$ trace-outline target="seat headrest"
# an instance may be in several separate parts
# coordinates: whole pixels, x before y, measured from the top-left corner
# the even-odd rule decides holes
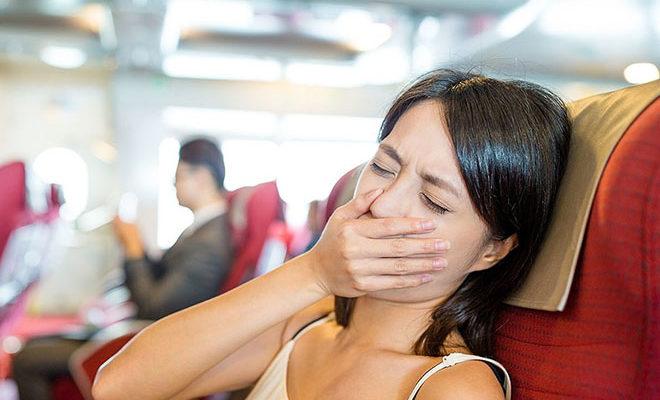
[[[573,130],[566,172],[562,180],[548,232],[530,273],[522,288],[507,300],[508,304],[528,308],[550,311],[562,311],[565,306],[577,264],[592,204],[600,178],[608,160],[619,140],[638,115],[660,96],[660,81],[656,80],[647,84],[635,86],[591,97],[569,104],[569,108],[573,122]]]

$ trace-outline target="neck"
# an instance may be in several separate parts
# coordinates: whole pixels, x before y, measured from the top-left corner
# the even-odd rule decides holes
[[[422,333],[427,329],[431,312],[444,299],[435,299],[431,301],[416,303],[402,303],[362,296],[356,299],[349,326],[343,330],[340,336],[344,336],[339,340],[346,345],[354,345],[409,354],[415,343]]]
[[[194,213],[206,207],[216,205],[226,205],[226,198],[220,191],[208,192],[210,193],[201,194],[195,203],[190,208]]]

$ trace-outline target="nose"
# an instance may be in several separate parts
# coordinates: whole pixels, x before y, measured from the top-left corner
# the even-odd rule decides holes
[[[398,217],[403,217],[411,215],[411,208],[412,204],[409,191],[404,184],[397,179],[384,188],[383,193],[371,204],[370,211],[375,218]]]

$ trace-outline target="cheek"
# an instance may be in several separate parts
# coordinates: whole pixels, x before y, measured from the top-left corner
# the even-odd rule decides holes
[[[190,181],[192,180],[188,180],[181,184],[177,187],[177,195],[181,198],[188,198],[191,191],[193,186]]]
[[[448,240],[452,246],[446,254],[446,258],[448,262],[448,273],[462,273],[471,267],[483,246],[483,241],[484,237],[487,232],[486,227],[479,220],[472,218],[459,217],[455,215],[447,214],[434,219],[438,225],[435,231],[422,236]]]
[[[464,224],[461,229],[449,230],[451,236],[447,238],[451,243],[451,248],[447,255],[448,265],[457,272],[465,273],[477,260],[483,248],[483,241],[484,237],[487,232],[480,224]]]

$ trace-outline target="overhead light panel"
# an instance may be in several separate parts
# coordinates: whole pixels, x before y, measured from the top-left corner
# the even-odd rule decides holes
[[[356,87],[364,85],[364,81],[360,75],[358,70],[351,64],[333,64],[309,62],[293,62],[287,65],[285,73],[286,79],[292,83],[306,85],[336,87]]]
[[[632,36],[639,37],[645,28],[645,17],[640,7],[636,6],[634,2],[625,2],[617,0],[584,0],[580,1],[568,0],[558,0],[548,3],[548,7],[540,17],[538,26],[541,31],[552,35],[569,36],[595,37],[601,40],[608,38],[625,38],[629,41]]]
[[[280,128],[286,140],[321,141],[360,142],[375,143],[382,122],[382,118],[377,118],[331,115],[299,114],[285,114],[282,119]]]
[[[374,22],[370,13],[363,10],[351,9],[342,12],[335,21],[335,27],[340,36],[352,47],[356,50],[363,52],[373,50],[379,47],[389,40],[392,35],[392,29],[389,25],[384,23]]]
[[[86,54],[81,50],[77,48],[68,47],[48,46],[41,51],[40,56],[41,60],[47,64],[58,68],[71,69],[80,67],[86,62],[87,58]]]
[[[250,25],[254,22],[255,12],[253,5],[249,1],[233,0],[222,1],[210,0],[171,0],[168,6],[167,14],[174,19],[180,28],[190,28],[188,27],[211,29],[228,28],[243,28]]]
[[[654,64],[650,63],[634,63],[624,68],[624,77],[629,83],[636,84],[640,84],[656,80],[660,78],[660,72]]]
[[[183,107],[171,107],[164,108],[163,115],[163,121],[169,127],[186,132],[196,131],[245,136],[253,138],[271,138],[276,134],[278,119],[276,114],[269,112],[238,110]]]
[[[188,54],[179,52],[166,57],[162,66],[164,73],[173,77],[208,79],[265,81],[275,81],[281,79],[282,73],[282,67],[280,62],[273,59],[235,55]]]

